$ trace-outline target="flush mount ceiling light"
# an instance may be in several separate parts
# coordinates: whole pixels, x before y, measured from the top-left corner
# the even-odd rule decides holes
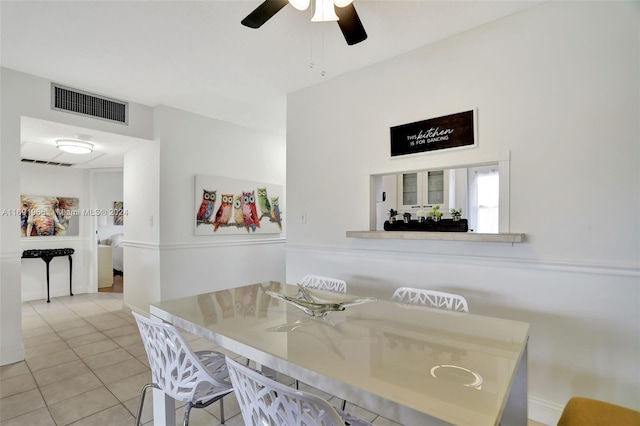
[[[79,140],[67,139],[57,139],[56,144],[57,148],[62,151],[73,154],[88,154],[92,152],[94,145],[89,142]]]

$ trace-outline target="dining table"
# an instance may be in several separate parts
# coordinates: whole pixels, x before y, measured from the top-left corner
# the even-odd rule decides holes
[[[167,322],[266,368],[283,374],[402,425],[417,426],[435,425],[522,426],[527,424],[527,356],[529,324],[513,320],[406,304],[351,294],[329,294],[309,289],[315,300],[330,301],[334,309],[313,316],[299,307],[300,289],[297,285],[268,281],[153,303],[149,306],[151,316]],[[158,390],[154,390],[154,424],[175,424],[175,402]]]

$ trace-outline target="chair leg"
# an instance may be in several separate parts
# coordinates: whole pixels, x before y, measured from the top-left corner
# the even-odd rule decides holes
[[[141,391],[138,407],[137,415],[136,417],[135,426],[139,426],[140,424],[141,418],[144,402],[145,395],[147,390],[149,387],[153,387],[157,389],[160,389],[160,387],[154,383],[150,383],[145,385],[144,385]]]
[[[299,390],[299,382],[296,378],[295,382],[295,386],[296,390]]]
[[[344,410],[345,412],[346,406],[347,401],[345,400],[343,400],[342,403],[341,409],[343,412]]]
[[[189,422],[189,419],[190,411],[192,407],[192,402],[188,402],[185,411],[183,423],[183,426],[188,426]]]
[[[220,398],[220,410],[221,424],[223,424],[225,423],[224,406],[224,398]]]

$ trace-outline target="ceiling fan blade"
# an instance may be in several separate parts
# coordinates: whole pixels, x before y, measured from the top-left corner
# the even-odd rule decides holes
[[[288,0],[266,0],[241,21],[242,24],[251,28],[259,28],[279,11],[289,3]]]
[[[367,34],[357,13],[353,4],[352,3],[344,7],[335,7],[335,11],[339,18],[338,23],[348,45],[354,45],[367,39]]]

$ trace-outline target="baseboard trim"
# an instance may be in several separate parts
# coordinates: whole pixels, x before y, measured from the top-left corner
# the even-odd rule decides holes
[[[556,425],[562,413],[564,406],[559,404],[533,397],[528,397],[528,417],[532,420],[545,425],[554,426]]]

